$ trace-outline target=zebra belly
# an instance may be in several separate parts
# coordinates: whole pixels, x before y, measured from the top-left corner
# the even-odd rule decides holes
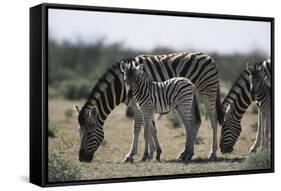
[[[169,105],[162,104],[158,103],[157,105],[156,103],[155,112],[155,113],[162,114],[166,114],[170,112],[173,108]]]

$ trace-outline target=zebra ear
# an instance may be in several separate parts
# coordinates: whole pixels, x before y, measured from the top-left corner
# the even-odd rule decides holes
[[[264,62],[261,62],[257,64],[256,65],[256,69],[258,70],[262,70],[262,67],[266,65],[266,61],[262,61]]]
[[[254,67],[251,63],[250,65],[247,61],[246,66],[246,70],[251,73],[252,71],[253,73]]]
[[[78,116],[81,110],[78,106],[75,105],[74,108],[75,113],[76,113]]]
[[[141,71],[143,71],[143,64],[139,64],[138,66],[138,70]]]
[[[121,61],[120,64],[120,68],[121,72],[125,73],[127,68],[127,66],[125,62]]]

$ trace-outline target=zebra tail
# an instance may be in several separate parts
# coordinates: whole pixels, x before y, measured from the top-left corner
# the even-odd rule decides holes
[[[217,92],[216,108],[218,119],[219,124],[222,125],[224,117],[224,114],[222,108],[220,93],[220,87],[218,87]]]
[[[196,93],[193,94],[193,99],[192,108],[195,118],[196,122],[202,123],[201,122],[201,117],[199,108],[199,104],[198,99],[196,95]]]

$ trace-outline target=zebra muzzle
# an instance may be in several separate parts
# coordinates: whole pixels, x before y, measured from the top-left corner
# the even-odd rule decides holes
[[[80,150],[79,153],[79,161],[82,162],[91,162],[94,156],[94,153],[88,153],[83,150]]]

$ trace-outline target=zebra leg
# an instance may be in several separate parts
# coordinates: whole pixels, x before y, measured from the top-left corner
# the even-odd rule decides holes
[[[262,131],[261,136],[261,150],[264,150],[265,149],[266,135],[265,136],[266,132],[266,117],[265,113],[267,112],[261,111],[261,133]]]
[[[196,138],[199,128],[201,124],[201,120],[199,121],[194,121],[196,122],[192,121],[193,122],[189,123],[190,124],[187,128],[189,127],[191,136],[190,135],[191,139],[190,137],[190,142],[187,154],[185,158],[185,161],[186,163],[190,161],[192,158],[194,154],[194,146]]]
[[[152,126],[153,113],[153,109],[149,108],[151,109],[145,109],[144,113],[143,111],[144,117],[144,132],[145,144],[144,153],[142,158],[141,161],[151,160],[153,156],[153,152],[155,151],[154,143],[153,145],[151,130]]]
[[[271,111],[267,112],[266,121],[266,137],[267,143],[266,141],[266,146],[269,150],[271,144],[271,140],[270,136],[271,130],[271,112],[269,112]]]
[[[211,147],[210,152],[208,158],[210,160],[216,160],[217,156],[216,155],[217,147],[218,149],[217,142],[217,136],[218,122],[218,118],[216,109],[216,97],[217,95],[212,96],[214,97],[208,96],[203,96],[205,102],[207,114],[209,118],[211,127],[212,127],[212,136]]]
[[[271,123],[270,119],[271,121],[270,111],[264,111],[262,112],[263,128],[263,139],[264,139],[262,143],[263,143],[262,146],[262,150],[264,149],[268,149],[269,147],[269,132],[271,127]]]
[[[125,157],[123,160],[123,163],[129,162],[133,162],[134,159],[133,158],[136,153],[137,155],[137,152],[139,136],[141,130],[141,126],[143,122],[143,116],[141,112],[137,107],[135,103],[133,103],[134,114],[133,137],[131,147],[129,152]]]
[[[156,129],[155,122],[154,120],[152,121],[151,132],[152,136],[154,144],[155,144],[156,150],[156,160],[159,161],[160,161],[160,156],[162,152],[162,149],[161,149],[157,135],[157,131]]]
[[[258,111],[258,119],[257,130],[256,137],[255,141],[253,145],[250,149],[250,153],[252,153],[256,152],[257,148],[260,146],[261,140],[261,113],[259,108]]]
[[[188,120],[185,113],[184,113],[185,111],[181,105],[179,104],[180,105],[177,109],[177,110],[181,117],[183,123],[184,123],[186,134],[185,148],[179,153],[176,159],[176,161],[181,162],[186,161],[186,160],[188,156],[188,154],[190,155],[189,151],[191,143],[191,134],[190,127],[188,123]]]

